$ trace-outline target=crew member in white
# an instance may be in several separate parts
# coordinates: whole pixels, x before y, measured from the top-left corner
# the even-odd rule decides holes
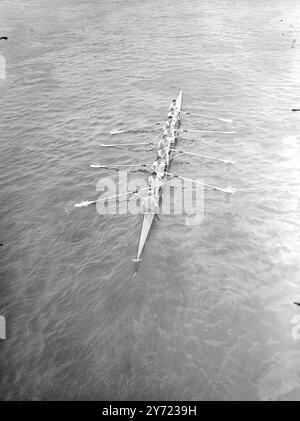
[[[152,163],[151,169],[156,172],[158,177],[161,179],[163,178],[165,174],[164,175],[165,169],[165,162],[163,161],[162,160],[160,156],[158,154],[157,159],[153,164]]]
[[[162,185],[162,183],[161,179],[160,179],[155,171],[154,170],[149,178],[149,185],[151,189],[153,192],[154,195],[157,199],[159,196],[159,191]]]
[[[173,130],[170,126],[170,128],[168,128],[164,131],[164,135],[166,136],[168,141],[170,144],[174,143],[175,139],[175,135]]]
[[[158,202],[157,198],[153,195],[151,190],[149,189],[146,197],[145,198],[141,198],[143,199],[141,203],[142,212],[145,213],[157,213],[158,211]]]
[[[169,129],[171,129],[172,122],[173,118],[172,115],[169,114],[164,126],[164,130]]]
[[[169,107],[169,112],[173,110],[176,110],[177,106],[176,99],[173,99],[173,100]]]

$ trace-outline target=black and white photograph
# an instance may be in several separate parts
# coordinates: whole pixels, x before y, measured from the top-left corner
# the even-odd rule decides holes
[[[199,416],[204,402],[300,401],[300,1],[291,0],[0,0],[0,399],[4,402],[96,402],[98,416],[176,415]]]

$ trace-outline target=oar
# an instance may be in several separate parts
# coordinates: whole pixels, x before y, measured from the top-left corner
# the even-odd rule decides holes
[[[100,144],[101,147],[118,147],[127,146],[144,145],[154,145],[154,142],[142,142],[138,143],[131,143],[115,144]]]
[[[165,174],[170,175],[174,177],[193,182],[200,185],[209,187],[215,190],[221,191],[225,193],[229,193],[232,194],[236,192],[236,189],[235,189],[231,187],[226,188],[222,188],[205,183],[202,183],[196,180],[174,174],[173,173],[165,172]]]
[[[155,126],[159,126],[161,124],[158,122],[153,124],[144,126],[132,128],[121,130],[113,130],[111,131],[111,135],[120,134],[132,131],[144,130],[143,129]]]
[[[172,151],[177,152],[181,154],[185,154],[195,156],[206,158],[211,160],[215,160],[226,163],[235,164],[236,161],[234,161],[218,158],[202,154],[199,154],[176,149],[169,149]]]
[[[190,132],[193,133],[214,133],[229,134],[233,134],[236,132],[234,131],[226,131],[210,130],[201,130],[187,129],[183,129],[182,133]]]
[[[142,164],[143,163],[137,164],[122,164],[116,163],[118,164],[91,164],[90,167],[93,168],[107,168],[114,167],[112,168],[121,167],[145,167],[148,165],[152,165],[152,163]]]
[[[188,112],[184,112],[185,114],[195,116],[203,117],[217,120],[225,122],[232,123],[232,120],[230,119],[226,119],[212,116],[199,114]]]
[[[136,189],[132,191],[127,191],[127,192],[112,196],[103,198],[103,199],[100,198],[96,200],[92,201],[83,201],[80,203],[75,204],[74,206],[78,208],[85,207],[89,206],[89,205],[98,203],[99,202],[104,202],[107,200],[131,194],[137,193],[139,191],[147,190],[149,189],[149,185],[148,187],[141,189]]]

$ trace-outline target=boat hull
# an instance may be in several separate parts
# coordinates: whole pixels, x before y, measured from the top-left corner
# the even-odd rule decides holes
[[[154,219],[155,213],[146,213],[148,214],[144,214],[139,240],[139,244],[138,248],[137,257],[136,259],[133,259],[133,261],[138,262],[142,260],[142,255],[144,250],[145,244],[150,232],[152,224]],[[183,95],[181,90],[177,98],[177,107],[179,111],[179,113],[182,109],[182,97]],[[173,151],[170,155],[168,165],[166,169],[168,171],[170,167],[171,162],[173,158]],[[159,203],[161,203],[162,197],[161,198],[163,189],[160,190],[159,199]],[[179,115],[178,125],[177,129],[180,125],[181,121],[180,113]],[[177,142],[177,138],[175,136],[174,147],[175,147]]]

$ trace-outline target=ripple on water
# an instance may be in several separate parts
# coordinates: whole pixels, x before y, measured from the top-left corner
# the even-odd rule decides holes
[[[140,2],[76,2],[67,0],[40,5],[36,0],[15,2],[1,1],[0,24],[7,29],[8,43],[1,44],[7,65],[7,80],[1,80],[2,126],[0,163],[1,227],[1,313],[6,316],[9,340],[2,344],[3,370],[0,387],[2,399],[100,399],[291,400],[299,397],[298,355],[292,333],[297,309],[290,304],[300,296],[298,254],[299,220],[299,163],[298,114],[289,112],[299,99],[297,47],[290,49],[291,32],[282,16],[292,22],[300,9],[295,2],[248,5],[215,0],[204,5],[196,1]],[[138,216],[99,215],[94,207],[74,208],[74,203],[97,199],[96,182],[106,176],[116,182],[119,173],[89,168],[92,162],[150,162],[156,156],[152,148],[101,148],[100,143],[143,142],[157,140],[160,133],[149,132],[111,137],[110,130],[163,122],[169,102],[183,88],[185,110],[233,119],[233,126],[212,120],[185,117],[185,128],[236,129],[236,136],[210,134],[182,137],[179,144],[182,149],[237,160],[233,167],[183,156],[173,161],[172,171],[216,185],[237,187],[237,192],[230,197],[215,191],[205,192],[204,219],[200,225],[189,226],[182,215],[163,215],[155,222],[145,249],[144,259],[135,275],[131,258],[135,255],[141,220]],[[129,173],[128,178],[146,180],[147,174]]]

